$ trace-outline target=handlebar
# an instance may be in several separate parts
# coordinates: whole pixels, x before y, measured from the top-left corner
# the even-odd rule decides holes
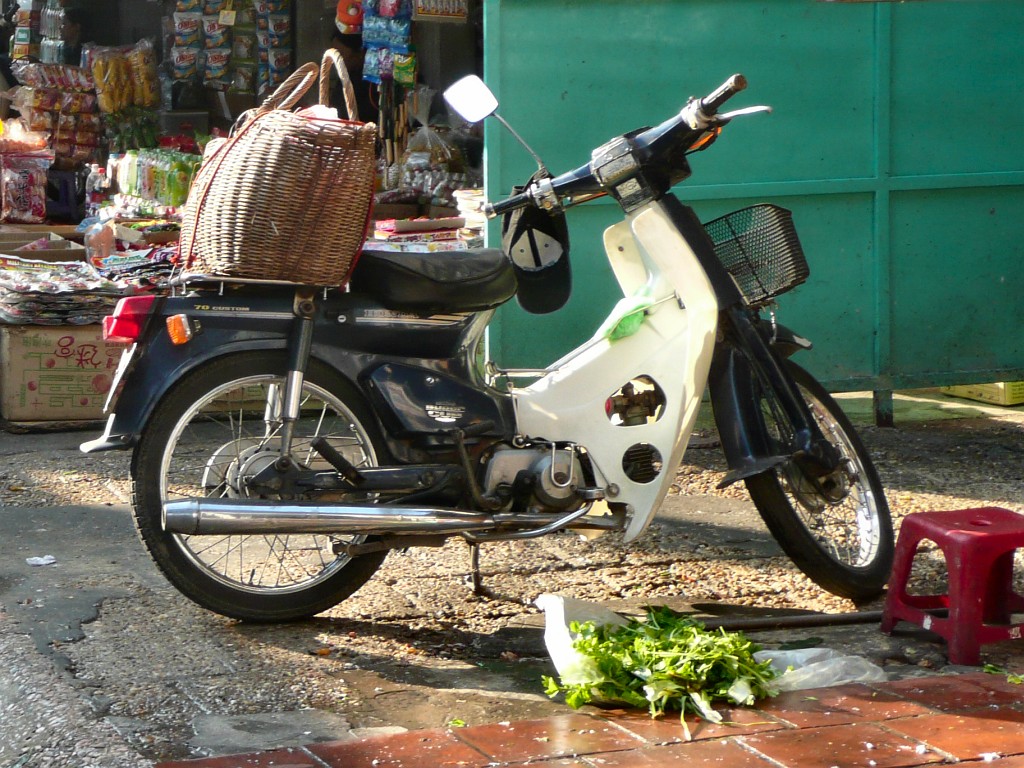
[[[742,74],[736,74],[731,77],[717,89],[709,95],[700,100],[701,110],[709,117],[715,115],[728,100],[738,93],[746,89],[748,82]]]
[[[624,143],[636,166],[654,167],[661,163],[664,168],[655,168],[656,175],[669,180],[664,189],[689,175],[684,153],[705,133],[726,121],[717,121],[715,117],[720,109],[727,101],[747,87],[747,79],[741,74],[735,74],[710,94],[701,99],[691,99],[681,112],[657,126],[628,134],[609,143]],[[493,217],[533,204],[547,209],[552,207],[552,202],[568,197],[591,197],[608,194],[608,180],[596,167],[593,159],[588,163],[550,180],[544,193],[533,183],[522,192],[500,201],[486,204],[483,210],[487,216]],[[673,172],[681,170],[678,166],[685,168],[685,174],[673,176]]]
[[[533,197],[528,191],[524,191],[492,204],[488,202],[485,206],[484,211],[488,217],[498,216],[510,211],[523,207],[533,202]]]

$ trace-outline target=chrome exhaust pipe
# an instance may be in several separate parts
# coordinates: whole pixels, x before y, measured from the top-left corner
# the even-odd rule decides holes
[[[420,508],[379,505],[334,505],[309,502],[290,502],[237,499],[189,499],[165,503],[162,508],[163,529],[170,533],[198,535],[301,534],[358,534],[362,535],[454,533],[489,530],[497,527],[493,516],[487,513],[454,510],[443,508]]]

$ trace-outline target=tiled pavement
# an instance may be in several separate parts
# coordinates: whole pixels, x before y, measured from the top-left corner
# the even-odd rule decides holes
[[[857,684],[782,694],[755,707],[722,711],[728,724],[715,725],[688,718],[691,740],[685,742],[678,719],[651,720],[642,712],[591,709],[543,719],[411,732],[368,739],[312,744],[303,748],[157,764],[156,768],[476,768],[525,765],[577,768],[658,768],[716,766],[727,768],[904,768],[954,762],[997,768],[1024,768],[1024,685],[1010,684],[1004,676],[977,673],[937,676],[866,685]]]

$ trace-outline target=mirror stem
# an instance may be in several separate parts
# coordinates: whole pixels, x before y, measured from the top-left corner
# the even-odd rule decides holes
[[[504,120],[496,111],[491,115],[498,120],[513,136],[526,150],[533,158],[537,162],[539,170],[543,171],[545,174],[550,175],[540,157],[512,127],[509,123]]]

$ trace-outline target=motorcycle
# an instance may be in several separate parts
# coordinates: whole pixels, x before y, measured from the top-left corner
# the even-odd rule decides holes
[[[306,618],[341,602],[372,577],[391,549],[441,545],[454,536],[471,543],[474,585],[479,586],[478,545],[565,532],[618,532],[626,543],[642,535],[669,491],[707,389],[729,470],[721,486],[743,481],[769,530],[798,568],[827,591],[858,601],[877,596],[888,578],[893,554],[893,527],[878,473],[852,425],[822,385],[789,358],[811,344],[775,320],[774,298],[804,281],[809,273],[789,212],[773,205],[753,206],[706,224],[670,190],[691,175],[688,154],[707,149],[733,119],[768,108],[719,111],[747,82],[737,74],[706,98],[693,98],[668,121],[609,140],[578,168],[554,177],[543,167],[511,197],[485,206],[489,217],[503,216],[506,248],[434,254],[363,250],[346,289],[184,274],[172,280],[170,294],[124,297],[103,324],[108,337],[130,342],[114,379],[104,435],[81,446],[83,452],[132,449],[133,515],[139,535],[161,571],[181,593],[213,612],[244,620],[268,622]],[[565,209],[602,196],[614,197],[625,216],[604,232],[605,251],[624,296],[589,340],[542,370],[502,369],[484,358],[484,333],[498,306],[550,279],[562,286],[538,301],[558,305],[569,275]],[[477,77],[449,88],[449,102],[472,121],[496,114],[497,101]]]

